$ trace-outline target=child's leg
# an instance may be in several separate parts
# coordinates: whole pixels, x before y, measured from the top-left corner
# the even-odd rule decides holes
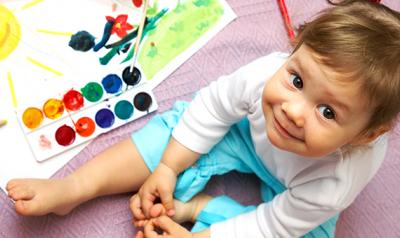
[[[129,138],[116,144],[97,155],[74,172],[68,176],[62,179],[17,179],[9,181],[6,188],[10,197],[16,201],[15,206],[16,211],[23,215],[44,215],[52,212],[61,215],[66,214],[78,205],[86,201],[99,196],[126,192],[138,190],[144,181],[150,174],[149,170],[142,159],[130,137]]]

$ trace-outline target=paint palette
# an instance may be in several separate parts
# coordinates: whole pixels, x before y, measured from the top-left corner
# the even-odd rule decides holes
[[[60,97],[51,98],[32,106],[17,111],[17,116],[25,136],[34,156],[37,161],[43,161],[61,153],[94,138],[99,135],[146,115],[156,110],[158,106],[151,90],[146,84],[137,85],[128,89],[128,85],[138,84],[141,75],[139,70],[135,69],[131,74],[124,73],[122,77],[126,84],[126,90],[122,90],[124,84],[119,76],[115,74],[110,74],[103,78],[101,84],[96,82],[90,82],[85,85],[79,90],[71,89]],[[132,81],[132,77],[138,79]],[[128,76],[129,80],[124,79]]]

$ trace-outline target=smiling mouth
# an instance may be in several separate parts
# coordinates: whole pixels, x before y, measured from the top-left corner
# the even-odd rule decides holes
[[[284,137],[288,139],[291,139],[296,140],[302,142],[304,141],[294,136],[287,131],[279,122],[276,118],[274,118],[273,123],[275,127],[279,134],[280,134]]]

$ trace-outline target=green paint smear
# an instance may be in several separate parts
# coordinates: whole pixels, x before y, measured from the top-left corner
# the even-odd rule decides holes
[[[81,91],[83,95],[88,101],[92,102],[96,102],[101,99],[103,94],[103,90],[102,86],[98,83],[94,82],[89,82],[91,83],[86,84],[84,88],[81,89]]]
[[[147,79],[151,80],[156,74],[175,58],[186,50],[206,32],[217,24],[220,18],[223,16],[224,10],[221,4],[216,0],[191,0],[179,4],[177,8],[165,15],[157,24],[157,29],[153,31],[149,32],[148,36],[143,43],[143,47],[138,60]],[[154,42],[154,47],[150,44]]]

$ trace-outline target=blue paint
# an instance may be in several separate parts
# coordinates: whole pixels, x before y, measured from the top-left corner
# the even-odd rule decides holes
[[[126,120],[130,118],[133,114],[134,109],[132,104],[128,101],[126,100],[122,100],[117,103],[114,110],[117,117],[123,120]]]
[[[96,52],[100,50],[108,41],[111,35],[111,31],[113,24],[114,26],[114,21],[108,20],[106,24],[105,25],[103,35],[101,41],[96,44],[93,48],[94,51]]]
[[[85,31],[80,31],[78,32],[72,36],[69,42],[69,46],[75,50],[85,52],[91,49],[95,44],[95,39],[89,32]]]
[[[98,111],[95,116],[95,120],[97,125],[102,128],[107,128],[111,127],[114,123],[115,121],[115,117],[113,113],[110,109],[105,108]]]
[[[120,92],[120,91],[122,87],[122,80],[118,75],[114,74],[110,74],[103,78],[102,82],[101,82],[106,92],[112,94]]]

